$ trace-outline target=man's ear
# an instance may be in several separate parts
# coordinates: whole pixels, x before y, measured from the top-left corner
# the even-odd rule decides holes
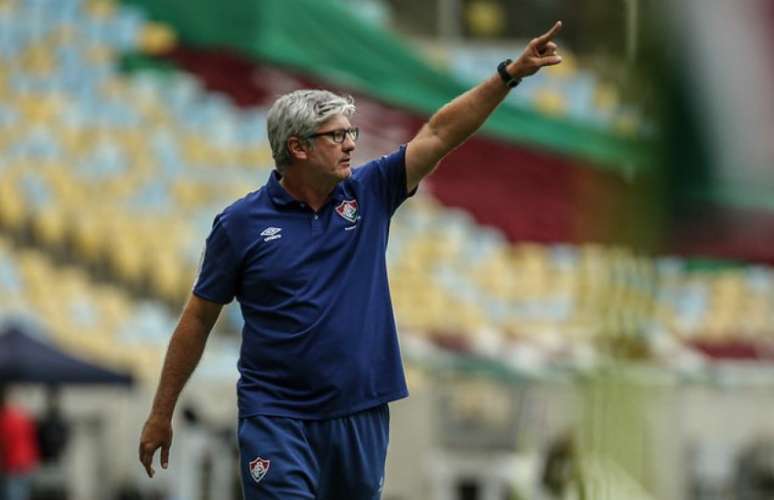
[[[304,160],[308,159],[307,148],[303,142],[299,138],[295,137],[292,137],[288,139],[287,147],[291,158],[298,160]]]

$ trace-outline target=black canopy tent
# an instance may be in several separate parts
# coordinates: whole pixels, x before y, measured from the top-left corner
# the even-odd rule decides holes
[[[117,371],[87,361],[62,350],[43,335],[39,335],[37,327],[27,322],[15,322],[0,323],[0,386],[16,384],[37,384],[66,387],[91,387],[97,384],[130,388],[135,382],[130,374]],[[111,448],[110,441],[107,435],[106,414],[99,412],[86,415],[81,412],[79,416],[68,419],[73,428],[73,435],[92,443],[91,453],[85,454],[94,471],[93,484],[99,486],[98,498],[106,498],[110,492],[103,478],[111,476],[106,455]],[[59,463],[47,469],[47,474],[37,475],[33,483],[36,495],[47,498],[66,498],[71,490],[75,494],[74,482],[65,474],[66,468]],[[99,398],[106,397],[100,393]]]
[[[24,328],[17,325],[8,325],[0,335],[0,384],[20,383],[67,384],[104,384],[130,386],[134,383],[130,374],[115,371],[78,358],[61,350],[54,345],[25,332]]]

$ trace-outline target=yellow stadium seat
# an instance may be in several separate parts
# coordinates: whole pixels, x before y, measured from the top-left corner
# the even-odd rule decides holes
[[[138,247],[137,242],[127,238],[121,238],[111,244],[108,256],[108,261],[113,271],[122,279],[127,283],[136,285],[141,284],[145,276],[145,259],[142,250]]]
[[[549,88],[543,88],[535,92],[533,100],[534,105],[537,110],[547,115],[562,116],[567,114],[568,104],[565,95],[556,90]]]
[[[578,71],[578,63],[576,57],[572,54],[563,49],[561,51],[562,60],[561,64],[544,68],[546,70],[546,75],[551,78],[557,78],[568,79],[574,77]]]
[[[152,255],[149,263],[149,272],[150,282],[157,294],[169,300],[174,300],[178,298],[180,293],[179,287],[180,281],[180,271],[178,261],[171,252],[166,252]]]
[[[73,24],[62,23],[53,30],[50,35],[50,43],[55,46],[60,46],[71,43],[76,39],[77,34]]]
[[[11,74],[12,70],[9,66],[0,61],[0,98],[3,102],[7,102],[11,100],[9,95],[8,82],[7,83],[8,74]]]
[[[273,165],[273,160],[270,147],[266,144],[254,146],[241,150],[238,159],[241,164],[254,166]]]
[[[25,221],[25,216],[27,212],[26,204],[23,198],[19,192],[11,183],[7,182],[0,182],[0,225],[15,231],[21,228]]]
[[[21,65],[21,69],[32,76],[43,77],[50,75],[55,67],[54,54],[52,48],[43,43],[39,42],[27,48],[20,58]]]
[[[770,328],[771,322],[771,303],[770,298],[762,294],[750,294],[746,300],[743,309],[739,312],[739,316],[746,319],[739,325],[750,337],[761,338]]]
[[[73,233],[73,242],[76,253],[87,262],[96,263],[103,254],[106,247],[104,240],[104,234],[100,228],[100,224],[96,217],[84,215],[75,219]]]
[[[177,42],[177,38],[173,30],[167,25],[154,22],[149,22],[144,26],[140,35],[140,39],[139,44],[142,51],[151,54],[161,54],[169,51],[174,48]]]
[[[85,54],[87,61],[94,65],[99,66],[111,63],[115,57],[114,53],[110,47],[106,45],[95,45],[88,48]]]
[[[486,315],[476,304],[468,303],[459,303],[454,308],[459,312],[457,320],[459,322],[458,326],[462,331],[474,334],[489,324]]]
[[[115,14],[116,4],[113,0],[90,0],[86,5],[86,12],[90,15],[96,18],[101,18],[103,19],[111,17]]]
[[[61,245],[64,241],[67,223],[65,214],[53,206],[35,215],[32,220],[33,233],[37,240],[50,247]]]
[[[621,99],[617,88],[611,85],[603,83],[600,83],[596,88],[594,97],[592,98],[595,105],[600,111],[607,112],[612,112],[619,107],[621,103]]]
[[[102,285],[96,291],[95,295],[108,325],[112,330],[125,321],[130,315],[131,308],[129,300],[123,292],[114,286],[110,285]]]
[[[507,15],[503,7],[500,3],[489,0],[474,0],[467,3],[464,12],[464,20],[469,30],[477,37],[497,37],[502,35],[506,25]]]
[[[45,289],[50,286],[50,280],[51,268],[47,259],[43,253],[37,250],[26,250],[18,256],[19,265],[24,277],[25,281],[30,288],[36,290]]]

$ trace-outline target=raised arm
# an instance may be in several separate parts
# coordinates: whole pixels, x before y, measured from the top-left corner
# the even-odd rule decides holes
[[[172,429],[171,422],[174,409],[180,393],[201,358],[208,336],[220,313],[222,305],[192,295],[185,307],[178,324],[170,340],[163,367],[161,377],[150,414],[143,428],[139,448],[139,458],[149,477],[153,477],[155,471],[152,465],[153,457],[157,449],[161,447],[161,466],[166,469],[172,440]]]
[[[407,187],[409,191],[414,189],[422,179],[432,171],[446,154],[461,144],[480,127],[510,91],[498,73],[494,73],[490,78],[446,104],[436,112],[407,145],[406,154]],[[542,67],[559,64],[562,58],[557,53],[558,45],[551,40],[561,29],[561,21],[557,21],[549,31],[530,41],[525,50],[517,60],[506,67],[507,72],[516,80],[534,74]]]

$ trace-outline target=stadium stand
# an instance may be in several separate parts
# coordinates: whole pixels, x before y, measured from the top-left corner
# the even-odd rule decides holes
[[[74,347],[133,366],[145,374],[157,373],[161,350],[174,325],[169,307],[178,308],[189,292],[202,246],[214,215],[233,200],[262,184],[273,166],[265,132],[265,107],[239,108],[221,94],[209,92],[190,74],[171,69],[123,74],[117,66],[121,52],[160,53],[174,44],[175,36],[167,27],[151,22],[137,8],[110,2],[67,0],[54,7],[44,1],[2,2],[0,10],[0,75],[0,150],[0,225],[4,234],[0,266],[4,313],[39,315],[58,339]],[[512,243],[498,230],[479,225],[467,212],[442,206],[427,193],[421,193],[397,214],[391,234],[389,266],[398,321],[403,329],[462,351],[482,354],[518,366],[521,361],[511,348],[517,341],[534,345],[545,359],[580,364],[611,331],[628,335],[657,352],[660,347],[737,338],[768,342],[773,318],[774,276],[766,266],[693,271],[685,260],[638,255],[620,246]],[[611,123],[613,99],[588,74],[569,64],[564,72],[550,77],[558,86],[529,85],[513,99],[531,100],[539,109]],[[224,328],[235,333],[241,325],[237,309],[228,309]],[[18,251],[9,239],[37,247]],[[460,68],[474,66],[461,56]]]
[[[81,268],[74,266],[63,266],[52,261],[46,254],[34,249],[17,249],[5,239],[0,240],[0,316],[7,318],[20,318],[40,324],[38,330],[49,332],[58,343],[72,350],[117,366],[131,368],[134,373],[149,381],[157,373],[162,353],[161,348],[173,319],[162,305],[147,301],[139,302],[134,300],[118,287],[105,283],[94,283]]]

